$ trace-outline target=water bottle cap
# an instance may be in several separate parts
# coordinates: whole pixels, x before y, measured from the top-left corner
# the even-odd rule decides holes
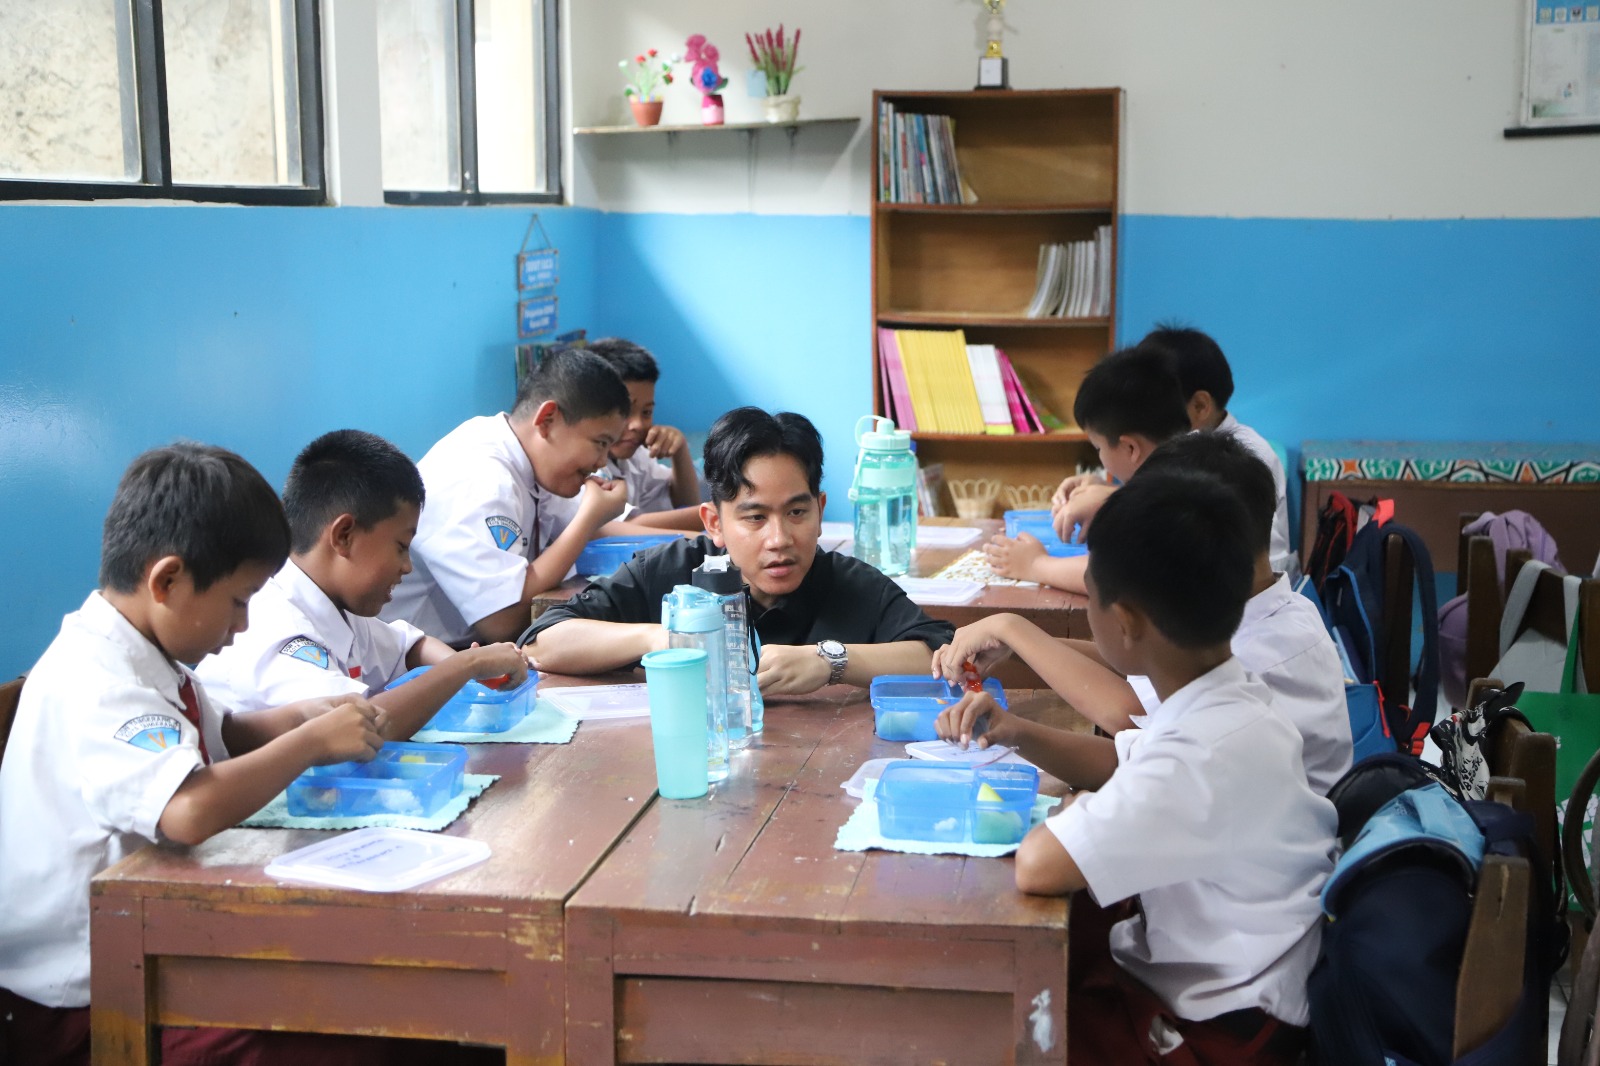
[[[700,566],[690,573],[693,586],[723,596],[742,592],[744,585],[741,573],[727,555],[706,557]]]
[[[909,431],[896,429],[893,421],[885,417],[868,415],[859,420],[856,425],[856,440],[863,449],[877,451],[908,451],[911,447],[911,435]]]
[[[714,631],[722,628],[724,621],[721,608],[717,601],[705,591],[686,585],[679,585],[663,597],[662,610],[662,624],[670,631],[684,633],[701,633]]]

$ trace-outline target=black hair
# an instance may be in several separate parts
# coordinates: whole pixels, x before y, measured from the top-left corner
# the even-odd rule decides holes
[[[1220,347],[1214,339],[1200,330],[1170,322],[1158,322],[1156,328],[1140,341],[1138,347],[1148,347],[1165,353],[1172,361],[1174,371],[1179,380],[1185,402],[1201,389],[1209,393],[1217,407],[1225,410],[1235,388],[1230,366]]]
[[[1086,374],[1077,392],[1073,417],[1081,428],[1098,433],[1109,441],[1136,434],[1158,444],[1190,429],[1190,422],[1177,379],[1166,356],[1153,350],[1123,349],[1106,356]]]
[[[291,550],[297,554],[311,551],[327,525],[343,513],[351,514],[360,528],[366,530],[394,515],[403,502],[422,508],[425,496],[424,483],[413,461],[385,439],[360,430],[344,429],[322,435],[301,451],[290,470],[282,498],[291,531]]]
[[[659,379],[659,368],[655,359],[647,349],[629,340],[611,337],[587,342],[587,349],[605,358],[624,383],[639,382],[656,383]]]
[[[554,401],[565,421],[572,422],[613,414],[627,415],[630,409],[630,401],[625,385],[609,361],[585,348],[569,347],[552,350],[520,380],[512,415],[517,418],[530,418],[544,401]]]
[[[1101,605],[1124,602],[1141,610],[1167,639],[1183,649],[1202,649],[1228,643],[1239,624],[1253,585],[1256,539],[1249,531],[1249,520],[1238,494],[1210,475],[1172,470],[1146,476],[1142,471],[1105,500],[1088,532],[1088,570]]]
[[[1253,547],[1258,553],[1268,551],[1277,509],[1276,483],[1268,466],[1232,435],[1224,431],[1186,433],[1165,442],[1155,449],[1138,470],[1136,476],[1177,471],[1193,471],[1213,476],[1236,493],[1249,516]]]
[[[721,416],[710,429],[704,449],[704,475],[714,504],[733,500],[742,488],[752,487],[744,472],[749,460],[766,455],[788,455],[795,459],[805,471],[810,492],[814,497],[820,494],[823,458],[822,444],[816,428],[805,416],[791,412],[771,414],[759,408],[748,406],[734,409]]]
[[[124,593],[137,591],[151,563],[170,554],[179,557],[190,573],[196,590],[202,592],[246,563],[261,562],[277,570],[288,557],[290,537],[283,507],[271,486],[257,470],[237,454],[221,448],[187,441],[145,452],[132,462],[120,481],[105,519],[99,580],[102,589]]]

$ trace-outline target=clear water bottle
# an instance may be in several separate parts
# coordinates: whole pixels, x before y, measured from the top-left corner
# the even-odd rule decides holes
[[[740,572],[727,555],[708,556],[691,574],[692,585],[716,597],[722,612],[724,624],[726,681],[726,730],[730,749],[741,749],[748,745],[754,732],[752,694],[759,700],[759,693],[754,684],[754,657],[750,646],[745,586]]]
[[[729,751],[727,728],[725,626],[723,609],[716,595],[689,585],[679,585],[662,598],[662,624],[668,630],[669,647],[698,649],[706,652],[708,741],[708,778],[712,783],[726,779],[729,772]]]
[[[896,429],[891,419],[867,415],[856,424],[856,435],[859,451],[849,498],[854,504],[854,555],[892,577],[909,573],[916,536],[916,496],[917,460],[911,449],[911,433]]]

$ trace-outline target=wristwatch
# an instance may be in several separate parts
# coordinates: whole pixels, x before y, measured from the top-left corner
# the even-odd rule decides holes
[[[827,639],[817,642],[817,654],[829,663],[830,671],[827,683],[831,685],[839,683],[842,679],[848,664],[848,658],[845,646],[841,642],[831,639]]]

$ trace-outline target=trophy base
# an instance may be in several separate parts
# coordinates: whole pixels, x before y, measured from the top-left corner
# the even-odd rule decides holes
[[[983,57],[979,59],[976,89],[1010,89],[1008,61],[1007,57]]]

